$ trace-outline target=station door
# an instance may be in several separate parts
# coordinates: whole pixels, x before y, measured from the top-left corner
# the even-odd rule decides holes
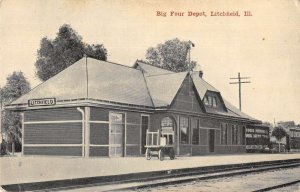
[[[214,148],[215,138],[215,130],[211,129],[209,131],[209,137],[208,135],[209,141],[209,152],[214,152]]]
[[[124,141],[125,123],[125,115],[122,113],[110,113],[110,126],[109,145],[109,156],[112,157],[117,157],[124,156]]]
[[[149,116],[147,115],[142,115],[141,118],[142,118],[141,123],[141,133],[142,131],[141,136],[141,153],[144,154],[145,154],[146,148],[145,149],[146,141],[146,133],[148,128],[149,130]]]

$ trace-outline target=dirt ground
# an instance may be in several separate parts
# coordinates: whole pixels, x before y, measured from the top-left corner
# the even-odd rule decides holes
[[[176,169],[194,167],[200,167],[214,165],[218,165],[242,163],[276,160],[300,158],[300,153],[296,153],[294,154],[246,154],[224,155],[216,155],[192,157],[178,157],[174,160],[167,159],[163,161],[159,161],[156,157],[150,160],[147,160],[143,157],[106,158],[54,157],[24,156],[17,155],[13,157],[0,157],[0,185],[9,184],[55,180],[78,178],[97,176],[116,175],[130,173]]]

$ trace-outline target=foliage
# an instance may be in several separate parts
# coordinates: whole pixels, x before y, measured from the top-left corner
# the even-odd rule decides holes
[[[281,127],[275,127],[272,132],[272,136],[273,136],[279,141],[281,141],[282,137],[283,139],[287,134],[285,130]]]
[[[270,128],[274,128],[273,127],[272,123],[268,122],[263,122],[262,125],[267,126]]]
[[[177,72],[187,71],[188,70],[189,62],[188,50],[191,49],[191,45],[194,45],[189,41],[181,41],[177,38],[174,39],[170,40],[167,40],[164,44],[159,44],[155,47],[151,47],[147,50],[146,55],[146,59],[150,64],[161,67],[165,69]],[[190,68],[192,69],[197,65],[196,61],[191,61],[191,65]]]
[[[46,37],[42,38],[40,44],[40,49],[38,50],[38,54],[37,59],[35,63],[36,70],[36,74],[43,82],[60,72],[80,59],[86,54],[89,58],[90,57],[101,60],[107,60],[107,51],[102,44],[91,45],[87,44],[82,41],[82,36],[78,35],[76,31],[72,29],[70,25],[65,24],[60,27],[56,37],[54,40],[49,39]]]
[[[293,149],[300,149],[300,142],[299,142],[295,139],[291,139],[290,142],[290,147]]]
[[[21,116],[19,112],[15,112],[6,110],[4,110],[2,114],[3,114],[2,125],[3,125],[4,133],[7,134],[8,138],[9,138],[10,142],[15,142],[21,144],[22,132]]]
[[[24,76],[23,72],[16,72],[16,71],[11,74],[11,75],[7,77],[6,85],[1,89],[1,96],[2,100],[6,103],[9,103],[16,99],[22,95],[30,91],[30,85],[29,83]]]
[[[1,101],[5,104],[9,103],[26,93],[30,90],[30,85],[29,83],[24,76],[22,72],[14,72],[9,76],[7,77],[7,81],[5,86],[1,89],[0,95],[1,97]],[[2,112],[2,127],[3,131],[7,134],[10,139],[10,142],[14,142],[21,143],[21,136],[22,138],[21,132],[22,134],[21,118],[20,113],[11,111],[5,110],[3,111]]]

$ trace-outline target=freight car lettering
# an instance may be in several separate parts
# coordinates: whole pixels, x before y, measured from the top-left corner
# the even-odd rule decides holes
[[[28,105],[29,107],[38,106],[44,106],[55,105],[56,103],[56,99],[54,98],[47,98],[45,99],[36,99],[28,100]]]

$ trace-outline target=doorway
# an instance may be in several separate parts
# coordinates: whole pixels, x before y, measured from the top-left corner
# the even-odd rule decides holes
[[[214,152],[214,148],[215,138],[215,130],[211,129],[209,131],[209,152]]]
[[[124,142],[125,122],[125,114],[121,113],[110,112],[110,125],[109,144],[109,156],[114,157],[119,157],[124,156]]]
[[[145,154],[146,148],[145,149],[146,141],[146,136],[147,130],[149,127],[149,116],[147,115],[142,115],[141,118],[141,154]]]

